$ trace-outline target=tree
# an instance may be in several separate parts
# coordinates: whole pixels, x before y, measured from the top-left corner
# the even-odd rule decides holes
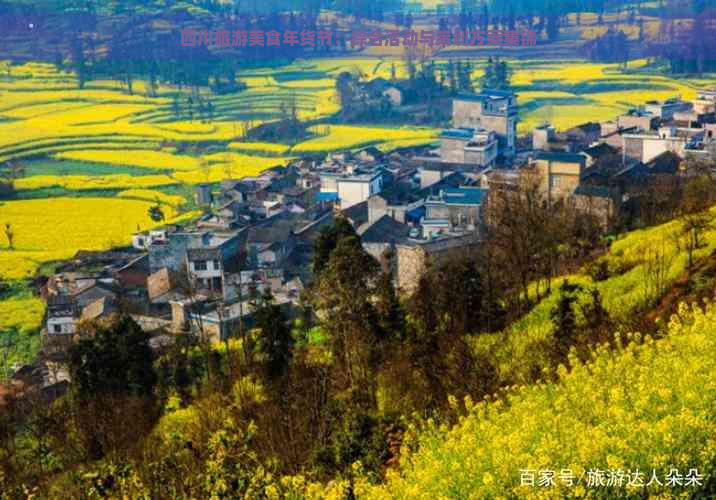
[[[266,289],[261,297],[257,307],[253,313],[256,327],[261,331],[261,338],[259,344],[259,352],[263,354],[266,370],[266,377],[269,382],[273,382],[287,374],[292,355],[294,342],[289,325],[280,305],[276,304],[270,290]]]
[[[380,328],[394,339],[399,340],[403,339],[405,332],[405,315],[401,304],[396,294],[391,275],[389,272],[383,272],[376,282],[376,294],[375,305],[379,320]]]
[[[14,250],[14,232],[10,223],[5,223],[4,231],[8,244],[8,248],[12,250],[13,248]]]
[[[0,168],[0,199],[8,199],[14,197],[15,191],[14,183],[16,179],[23,177],[25,173],[25,167],[19,162],[12,161],[7,163],[4,167]]]
[[[485,71],[483,75],[480,79],[480,85],[482,89],[486,89],[503,90],[509,88],[511,71],[507,63],[498,59],[494,60],[490,57],[485,68]]]
[[[557,305],[551,310],[550,317],[554,326],[554,330],[555,346],[558,359],[562,361],[566,360],[571,347],[577,343],[577,323],[574,305],[577,303],[577,292],[582,292],[582,287],[577,284],[570,284],[566,278],[559,288],[559,297]]]
[[[341,239],[347,237],[356,236],[355,231],[349,221],[343,217],[338,217],[332,224],[321,229],[320,233],[314,244],[314,252],[312,266],[314,275],[319,275],[328,263],[331,253],[336,247]]]
[[[473,91],[472,78],[472,68],[469,60],[465,60],[458,68],[458,87],[460,91],[469,93]]]
[[[680,209],[682,231],[685,241],[685,248],[688,256],[687,269],[690,280],[693,268],[695,251],[703,246],[702,238],[705,232],[710,226],[712,222],[712,217],[710,213],[710,208],[714,202],[713,188],[714,184],[709,174],[705,173],[688,181],[684,188],[683,200]]]
[[[90,399],[96,395],[110,394],[148,396],[152,394],[156,381],[156,377],[153,367],[154,355],[149,345],[149,337],[131,317],[123,316],[107,326],[99,325],[93,337],[82,339],[69,349],[69,368],[71,375],[73,390],[80,399]]]
[[[459,61],[456,69],[456,67],[450,59],[447,65],[447,77],[449,85],[450,90],[452,93],[456,93],[458,89],[458,82],[456,72],[461,70]]]
[[[356,106],[358,98],[358,82],[356,77],[352,74],[348,72],[343,72],[336,78],[336,90],[341,109],[343,112],[348,113]]]
[[[153,222],[160,222],[165,220],[165,215],[159,203],[156,204],[148,209],[148,213]]]
[[[359,406],[374,408],[376,403],[376,380],[374,373],[381,353],[380,344],[385,338],[385,334],[380,327],[380,320],[373,301],[376,279],[380,271],[380,266],[376,260],[364,251],[357,236],[347,236],[339,239],[325,267],[318,276],[318,281],[315,293],[316,308],[322,316],[324,327],[330,338],[329,342],[335,361],[335,380],[339,388],[348,391],[349,399]]]
[[[88,75],[87,67],[85,62],[84,49],[82,41],[78,32],[77,34],[73,35],[70,42],[73,67],[77,76],[78,87],[81,89],[84,88]]]
[[[422,382],[424,389],[417,397],[419,402],[416,406],[433,409],[445,406],[449,393],[458,396],[462,393],[485,394],[492,389],[492,368],[477,361],[466,339],[467,335],[477,333],[486,326],[487,310],[481,276],[475,260],[466,255],[455,255],[444,264],[431,266],[420,278],[417,289],[407,302],[408,322],[406,348],[412,378],[417,375],[416,386]]]

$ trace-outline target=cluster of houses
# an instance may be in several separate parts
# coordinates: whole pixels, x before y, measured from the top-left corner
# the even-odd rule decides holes
[[[250,324],[255,294],[268,289],[289,314],[299,305],[302,288],[311,278],[310,264],[313,245],[322,228],[341,215],[355,227],[365,249],[393,274],[396,288],[405,294],[413,290],[428,262],[466,251],[480,244],[485,207],[493,190],[517,186],[524,171],[538,171],[541,191],[548,200],[568,200],[575,209],[593,212],[607,231],[624,201],[627,187],[655,173],[678,175],[679,163],[687,156],[716,159],[716,89],[702,91],[693,103],[674,99],[650,103],[603,124],[588,124],[560,133],[547,124],[533,130],[531,146],[523,147],[517,142],[517,96],[509,91],[488,91],[453,99],[453,128],[442,131],[439,148],[412,148],[386,153],[372,147],[356,152],[344,151],[268,169],[259,176],[196,186],[196,202],[207,214],[187,225],[166,227],[133,235],[132,248],[103,252],[83,252],[64,266],[42,288],[47,304],[43,341],[45,346],[65,346],[75,338],[80,323],[128,311],[160,347],[176,332],[194,333],[217,343]]]

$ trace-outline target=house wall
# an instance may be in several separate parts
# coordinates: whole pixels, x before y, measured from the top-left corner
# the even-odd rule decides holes
[[[540,183],[542,192],[546,195],[549,200],[556,200],[571,195],[575,190],[579,184],[581,166],[579,163],[565,162],[559,162],[551,160],[538,159],[536,161],[537,171],[540,177]]]
[[[168,238],[168,243],[149,246],[149,258],[150,272],[155,272],[165,267],[175,271],[180,271],[185,260],[186,250],[188,246],[190,239],[189,235],[183,234],[171,234]]]
[[[185,329],[187,325],[186,324],[187,319],[184,307],[182,304],[174,302],[171,303],[172,322],[172,326],[175,331],[181,331]]]
[[[141,250],[145,250],[149,245],[152,239],[147,235],[143,233],[139,233],[141,234],[136,234],[132,235],[132,246],[136,249]]]
[[[447,175],[450,173],[443,170],[435,170],[424,168],[420,170],[420,189],[423,189],[436,183],[440,181]]]
[[[338,184],[336,176],[320,175],[320,192],[338,192]]]
[[[383,184],[379,176],[369,181],[339,180],[338,185],[338,194],[340,201],[340,208],[345,209],[366,200],[371,196],[380,192]]]
[[[450,219],[450,210],[446,204],[440,204],[426,203],[426,216],[425,214],[426,219]]]
[[[451,238],[414,246],[408,245],[395,245],[395,284],[399,293],[410,295],[416,290],[420,278],[425,271],[428,262],[439,264],[451,259],[473,253],[478,241],[472,236]]]
[[[423,249],[418,246],[413,247],[400,245],[396,247],[396,274],[395,279],[396,287],[400,293],[411,294],[417,289],[418,282],[421,276],[425,271],[426,267],[426,255]]]
[[[464,150],[464,162],[467,163],[483,166],[492,166],[497,156],[497,142],[495,142],[484,148],[469,147]]]
[[[205,260],[206,264],[206,270],[196,270],[196,261],[188,261],[188,268],[194,277],[201,279],[204,279],[217,277],[221,277],[223,273],[221,262],[214,262],[214,259]]]
[[[440,156],[442,161],[454,163],[465,163],[465,147],[469,141],[468,139],[452,138],[441,138],[440,147]]]
[[[555,138],[555,129],[551,127],[546,128],[534,128],[532,135],[533,149],[546,149],[549,140]]]
[[[494,131],[498,136],[500,147],[504,148],[506,153],[511,154],[515,146],[517,115],[509,110],[504,115],[498,112],[494,114],[484,113],[482,102],[478,101],[453,99],[452,120],[452,125],[455,127],[482,128]],[[502,100],[499,105],[503,105]]]
[[[480,205],[448,205],[449,217],[450,221],[454,226],[461,225],[472,225],[474,226],[478,224],[480,217]]]
[[[667,138],[663,139],[657,138],[650,138],[643,141],[643,157],[641,161],[645,163],[648,162],[662,153],[668,151],[673,152],[683,157],[686,143],[685,139],[679,138]]]
[[[147,281],[148,273],[139,269],[128,269],[118,272],[118,279],[122,286],[127,287],[133,286],[138,287],[142,287],[146,286]]]
[[[573,198],[575,208],[580,211],[585,212],[595,217],[598,221],[602,230],[607,231],[609,230],[616,214],[616,207],[614,202],[611,198],[585,195],[575,195]]]
[[[645,104],[644,108],[646,111],[658,116],[664,120],[669,120],[673,118],[674,112],[690,110],[691,105],[687,102],[677,102],[670,104],[664,104],[660,103],[656,104]]]
[[[624,128],[637,127],[643,130],[649,130],[653,128],[656,124],[658,120],[656,117],[648,116],[637,116],[623,115],[618,117],[617,122],[619,128]]]
[[[47,329],[48,335],[65,334],[72,334],[76,332],[76,319],[71,317],[51,317],[47,319]],[[61,331],[57,332],[55,328],[59,326]]]
[[[677,137],[673,138],[663,138],[656,136],[635,136],[623,135],[623,141],[624,147],[623,149],[625,157],[640,161],[644,163],[648,162],[659,155],[667,151],[673,152],[683,157],[686,143],[685,139]]]
[[[456,127],[479,128],[481,124],[480,119],[482,112],[482,103],[479,101],[453,99],[452,104],[452,125]]]
[[[626,135],[621,135],[623,154],[625,158],[634,159],[632,160],[642,161],[643,155],[643,139],[639,137],[633,137]]]
[[[392,245],[389,243],[384,242],[376,243],[378,242],[371,243],[367,243],[363,242],[362,245],[365,251],[372,256],[377,260],[380,261],[385,253],[391,249]]]
[[[380,196],[373,196],[368,199],[367,203],[368,211],[368,223],[372,224],[378,220],[383,216],[388,214],[388,209],[387,211],[388,204],[386,200]]]

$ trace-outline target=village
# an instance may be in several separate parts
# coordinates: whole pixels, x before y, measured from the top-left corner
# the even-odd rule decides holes
[[[58,267],[55,275],[37,285],[47,305],[42,336],[42,354],[35,364],[15,367],[13,379],[55,394],[67,387],[69,376],[63,364],[67,348],[77,340],[84,324],[127,313],[151,336],[153,349],[171,343],[176,334],[192,334],[207,342],[221,342],[252,326],[252,312],[257,295],[268,291],[291,318],[302,308],[302,292],[312,278],[311,264],[314,243],[324,229],[341,216],[351,223],[366,250],[391,274],[397,293],[411,293],[429,263],[480,245],[486,209],[495,193],[516,188],[526,173],[537,174],[542,196],[550,202],[560,202],[594,217],[605,234],[613,230],[634,202],[633,193],[655,177],[683,177],[685,160],[716,160],[716,88],[699,91],[697,99],[690,102],[677,98],[649,102],[609,122],[589,123],[558,133],[548,122],[534,129],[531,138],[517,138],[519,96],[508,90],[488,90],[452,98],[452,127],[442,131],[438,148],[414,147],[384,153],[372,146],[355,152],[343,151],[271,168],[257,176],[196,186],[195,201],[205,214],[189,224],[167,226],[132,235],[132,246],[103,252],[82,252]],[[400,105],[401,89],[385,81],[364,86],[378,106],[386,98]]]

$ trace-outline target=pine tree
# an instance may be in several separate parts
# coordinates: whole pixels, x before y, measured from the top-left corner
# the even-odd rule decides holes
[[[285,315],[281,309],[280,305],[276,304],[270,290],[266,289],[261,296],[253,315],[256,327],[260,330],[261,334],[259,345],[259,352],[263,354],[266,372],[266,377],[269,382],[274,382],[287,373],[292,356],[294,341]]]
[[[575,311],[574,307],[577,301],[576,293],[581,290],[581,286],[577,284],[571,284],[565,279],[559,290],[559,297],[558,302],[551,312],[550,316],[554,326],[554,336],[556,344],[556,353],[558,358],[562,361],[566,361],[571,347],[576,344],[577,338],[577,324]]]

